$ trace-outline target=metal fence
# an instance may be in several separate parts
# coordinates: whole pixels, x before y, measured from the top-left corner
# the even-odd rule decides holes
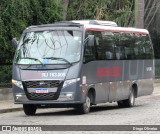
[[[12,75],[11,71],[12,69],[12,65],[10,64],[4,65],[6,64],[0,64],[0,87],[3,88],[3,87],[7,88],[5,87],[10,88],[11,86],[11,81]]]
[[[155,62],[155,78],[160,78],[160,59],[156,59]]]

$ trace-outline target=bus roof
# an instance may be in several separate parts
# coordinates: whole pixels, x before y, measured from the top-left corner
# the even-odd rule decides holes
[[[64,27],[72,26],[76,26],[78,27],[83,25],[86,31],[87,30],[103,31],[114,32],[121,32],[132,33],[145,34],[149,34],[148,30],[144,29],[140,29],[131,27],[118,27],[116,23],[112,21],[108,21],[96,20],[74,20],[70,21],[62,21],[51,24],[47,24],[31,26],[27,28],[26,27],[26,31],[27,29],[38,28],[51,27],[66,26]]]
[[[85,25],[85,29],[88,30],[102,31],[115,32],[123,32],[130,33],[145,34],[149,34],[148,30],[144,29],[133,28],[129,27],[118,27],[104,26],[90,25]]]
[[[145,34],[149,34],[148,30],[144,29],[135,28],[131,27],[118,27],[116,23],[112,21],[108,21],[94,20],[75,20],[71,22],[82,24],[80,25],[84,25],[86,31],[87,30],[91,30],[102,31],[117,32],[123,32],[132,33]]]

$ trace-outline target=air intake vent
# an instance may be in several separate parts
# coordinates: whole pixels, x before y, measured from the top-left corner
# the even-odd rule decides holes
[[[87,24],[96,25],[109,26],[118,26],[115,22],[111,21],[95,20],[74,20],[71,22],[82,24]]]
[[[96,20],[92,20],[88,23],[90,24],[97,25],[110,26],[117,26],[117,24],[116,23],[111,21],[106,21]]]

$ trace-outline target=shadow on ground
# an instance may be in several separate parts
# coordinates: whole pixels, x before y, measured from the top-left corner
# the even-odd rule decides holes
[[[80,115],[76,109],[72,108],[67,108],[69,109],[65,108],[65,109],[63,108],[58,111],[50,111],[55,108],[51,108],[47,110],[46,108],[47,111],[42,111],[42,112],[40,111],[37,113],[36,114],[35,116],[65,116],[65,115],[69,116],[69,115],[73,116],[76,115],[74,116]],[[91,107],[90,113],[89,114],[97,113],[100,112],[104,111],[109,112],[112,110],[116,110],[117,111],[122,110],[126,109],[125,110],[129,109],[128,110],[132,108],[120,108],[119,109],[118,105],[109,106],[105,105],[101,105],[103,106],[95,106]],[[143,107],[143,105],[135,105],[133,108],[139,107]],[[38,110],[39,110],[38,108],[37,112]]]

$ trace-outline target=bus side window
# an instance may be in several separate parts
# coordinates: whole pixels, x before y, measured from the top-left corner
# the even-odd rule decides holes
[[[102,33],[103,36],[102,41],[101,47],[103,54],[103,60],[115,60],[115,49],[114,51],[115,47],[115,38],[114,40],[115,36],[114,38],[114,33],[110,32],[105,32],[107,31],[103,32]]]
[[[120,39],[121,34],[120,33],[116,33],[115,31],[114,36],[114,40],[115,48],[114,49],[116,60],[124,60],[125,58],[125,47],[122,45],[124,45],[122,41]]]
[[[144,38],[145,42],[144,40],[145,44],[146,54],[146,59],[153,59],[154,58],[153,55],[153,50],[152,46],[151,41],[150,41],[148,36],[145,36]]]
[[[137,59],[153,59],[153,54],[152,45],[149,39],[149,36],[147,35],[137,34],[135,35],[136,41],[134,51],[136,52],[134,52],[135,54]]]
[[[123,60],[124,58],[124,52],[123,47],[119,46],[117,46],[115,47],[115,51],[116,59],[119,60]]]
[[[145,49],[146,47],[146,59],[153,59],[152,48],[151,44],[146,44]]]
[[[83,63],[87,63],[91,61],[95,60],[95,52],[94,54],[95,49],[94,46],[88,46],[88,42],[86,42],[85,45],[84,52]],[[89,37],[87,36],[90,35],[94,35],[94,32],[92,31],[87,31],[85,34],[85,38]]]
[[[103,60],[104,58],[104,53],[103,46],[102,35],[101,31],[94,31],[95,39],[95,50],[96,60]]]
[[[139,57],[139,49],[136,45],[134,48],[134,53],[135,59],[138,59]]]
[[[140,58],[142,59],[146,59],[146,53],[145,46],[141,46],[140,49]]]
[[[94,52],[93,47],[89,46],[88,46],[86,43],[84,54],[84,63],[85,63],[95,60],[93,50]]]
[[[105,52],[106,58],[107,59],[113,59],[113,53],[111,51],[107,51]]]

